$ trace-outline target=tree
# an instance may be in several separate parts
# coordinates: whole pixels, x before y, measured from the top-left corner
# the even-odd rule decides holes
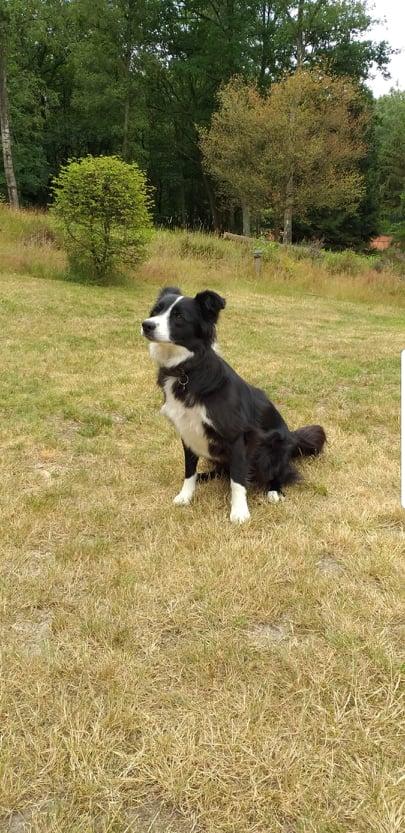
[[[115,157],[88,157],[77,161],[72,161],[62,168],[53,185],[55,215],[61,222],[68,250],[71,267],[80,269],[82,273],[87,272],[88,279],[101,283],[106,282],[121,263],[134,263],[141,258],[151,230],[150,203],[145,177],[136,164],[128,164]]]
[[[292,216],[305,218],[310,209],[345,207],[346,212],[353,211],[360,201],[363,191],[363,179],[358,169],[358,162],[365,155],[366,147],[362,138],[369,119],[368,112],[360,92],[349,79],[331,77],[318,70],[299,70],[273,85],[268,95],[260,98],[255,89],[235,81],[221,93],[220,108],[213,118],[210,131],[202,136],[202,149],[206,166],[219,181],[231,200],[248,188],[258,207],[264,209],[270,207],[279,219],[284,212],[284,243],[292,242]]]
[[[392,90],[389,95],[381,97],[377,102],[377,129],[379,184],[381,197],[382,211],[385,218],[389,223],[393,223],[405,220],[404,204],[402,195],[405,191],[405,91]]]
[[[369,116],[360,92],[349,79],[329,76],[318,70],[309,71],[300,69],[273,86],[267,102],[268,146],[267,167],[269,174],[271,205],[279,215],[284,211],[284,243],[291,243],[293,215],[304,218],[310,209],[337,209],[343,206],[349,214],[357,207],[364,192],[363,178],[358,169],[358,161],[367,153],[363,138]]]
[[[0,5],[7,8],[10,22],[7,39],[7,63],[9,106],[13,137],[13,163],[21,197],[25,202],[47,204],[51,177],[68,158],[118,154],[128,161],[136,161],[147,173],[156,193],[155,216],[158,223],[222,228],[226,215],[210,176],[203,168],[199,140],[199,128],[208,126],[215,110],[217,92],[237,74],[264,93],[275,82],[301,65],[309,69],[322,65],[326,71],[365,79],[374,65],[383,71],[390,53],[386,43],[374,43],[366,37],[372,21],[365,0],[251,0],[247,3],[239,0],[0,0]],[[5,190],[4,173],[0,164],[0,190]]]
[[[310,68],[321,65],[334,75],[349,76],[357,80],[365,80],[369,75],[371,68],[375,65],[385,74],[392,50],[386,41],[374,42],[364,37],[375,22],[368,10],[368,0],[281,0],[277,3],[264,3],[265,6],[272,7],[275,23],[272,28],[267,74],[270,80],[278,80],[284,72],[303,67]]]
[[[380,197],[378,183],[378,162],[376,131],[375,103],[370,92],[365,90],[365,102],[370,114],[370,120],[363,138],[366,145],[366,153],[359,161],[358,168],[363,178],[363,192],[359,204],[351,209],[344,205],[339,208],[330,208],[326,207],[309,209],[305,218],[296,218],[294,225],[294,232],[297,239],[307,239],[313,237],[324,241],[326,245],[341,249],[350,248],[368,247],[371,238],[379,234],[381,222],[380,211]]]
[[[218,93],[219,110],[212,117],[210,130],[200,130],[200,144],[206,169],[217,181],[220,189],[230,203],[234,203],[242,209],[243,227],[243,235],[251,235],[250,217],[251,210],[258,211],[266,205],[268,200],[268,180],[262,160],[266,149],[266,119],[264,101],[255,87],[244,84],[241,79],[235,78]]]
[[[4,8],[0,6],[0,124],[5,176],[7,187],[9,203],[12,208],[18,208],[19,204],[18,193],[13,162],[11,135],[7,85],[6,62],[6,45],[7,17]]]
[[[15,171],[21,197],[25,201],[46,203],[49,198],[49,187],[50,173],[55,172],[62,161],[66,161],[66,144],[69,143],[69,153],[78,151],[72,148],[75,136],[69,109],[71,84],[71,78],[67,68],[70,52],[74,45],[75,39],[71,21],[72,3],[68,0],[6,0],[9,23],[7,35],[7,60],[10,112],[13,129],[13,155]]]

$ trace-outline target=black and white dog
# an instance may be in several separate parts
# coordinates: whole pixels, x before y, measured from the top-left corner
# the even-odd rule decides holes
[[[221,474],[228,474],[231,485],[231,521],[241,523],[250,518],[246,495],[246,486],[253,483],[264,490],[273,503],[281,499],[283,486],[300,478],[291,459],[301,455],[315,455],[321,451],[326,439],[323,428],[315,424],[291,432],[282,417],[263,391],[248,384],[219,356],[215,349],[216,325],[220,311],[225,307],[225,300],[212,290],[201,291],[194,298],[183,296],[178,288],[166,287],[160,293],[150,315],[142,324],[142,333],[150,342],[150,354],[159,366],[158,383],[164,394],[163,414],[173,422],[183,442],[185,461],[185,477],[181,492],[173,499],[176,505],[190,504],[198,480],[206,480]],[[214,462],[216,468],[212,472],[196,475],[199,456]]]

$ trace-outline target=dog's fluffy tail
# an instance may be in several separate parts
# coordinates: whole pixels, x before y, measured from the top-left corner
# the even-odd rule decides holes
[[[321,452],[326,441],[326,435],[322,426],[318,425],[309,425],[290,432],[296,444],[292,454],[293,457],[304,456],[316,456]]]

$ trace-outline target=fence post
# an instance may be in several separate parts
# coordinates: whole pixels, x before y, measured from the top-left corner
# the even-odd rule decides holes
[[[261,271],[262,261],[262,251],[258,249],[256,249],[253,254],[254,258],[255,271],[256,275],[260,275]]]

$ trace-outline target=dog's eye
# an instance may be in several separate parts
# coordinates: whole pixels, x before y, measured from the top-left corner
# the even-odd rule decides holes
[[[163,310],[163,306],[162,304],[158,304],[152,311],[153,316],[154,315],[158,314]]]
[[[180,320],[183,317],[181,312],[179,311],[181,310],[174,309],[173,312],[173,316],[176,320]]]

